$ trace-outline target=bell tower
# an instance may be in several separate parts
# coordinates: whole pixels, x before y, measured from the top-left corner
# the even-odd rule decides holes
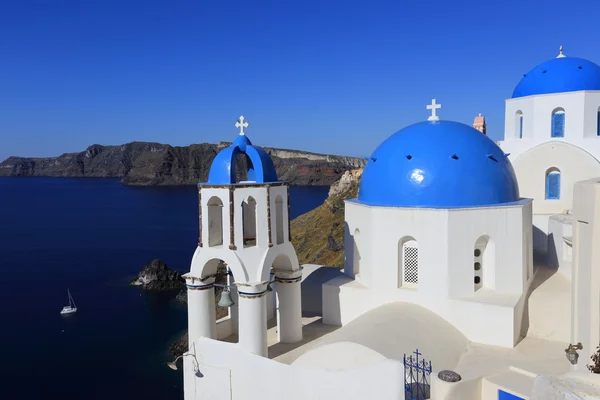
[[[485,116],[484,116],[480,113],[474,118],[473,127],[474,128],[484,134],[486,134],[486,125]]]
[[[272,159],[262,148],[253,146],[243,130],[249,126],[242,115],[235,125],[241,132],[232,145],[220,151],[212,162],[207,182],[198,184],[199,214],[199,241],[192,260],[190,272],[184,275],[188,290],[188,317],[190,350],[196,338],[203,337],[221,339],[237,332],[240,346],[249,352],[267,357],[267,318],[275,312],[275,304],[268,299],[274,286],[277,305],[278,340],[284,343],[292,343],[302,340],[301,301],[300,281],[302,275],[295,250],[290,240],[289,193],[289,184],[278,179]],[[221,306],[235,304],[232,308],[229,321],[218,320],[219,328],[215,319],[215,287],[223,287]],[[215,280],[223,276],[223,265],[227,268],[228,284],[220,284]]]

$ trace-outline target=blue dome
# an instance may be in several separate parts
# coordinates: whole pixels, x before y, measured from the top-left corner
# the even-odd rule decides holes
[[[245,154],[248,168],[248,181],[259,183],[278,182],[278,177],[272,159],[262,148],[253,146],[249,139],[244,135],[239,135],[232,145],[220,151],[212,162],[208,177],[208,183],[217,185],[236,184],[236,174],[235,165],[236,157],[240,154]]]
[[[360,184],[358,202],[369,205],[384,206],[446,208],[484,206],[519,201],[519,189],[512,165],[501,149],[489,138],[475,129],[464,124],[450,121],[427,121],[411,125],[397,132],[388,138],[375,150],[364,169]]]
[[[533,95],[567,92],[586,90],[600,90],[600,66],[590,61],[581,58],[563,57],[559,57],[545,62],[535,67],[522,78],[515,88],[513,93],[512,98],[516,98]]]

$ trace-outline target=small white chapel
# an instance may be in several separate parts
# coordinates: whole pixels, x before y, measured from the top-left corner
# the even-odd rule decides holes
[[[590,61],[565,56],[561,47],[558,57],[542,63],[523,76],[506,103],[505,138],[498,145],[486,135],[485,125],[475,127],[439,118],[441,106],[433,99],[427,120],[402,128],[382,142],[368,159],[361,178],[358,197],[345,202],[345,262],[343,270],[319,265],[301,265],[290,240],[289,184],[279,180],[271,157],[245,135],[249,124],[242,115],[236,124],[240,136],[214,158],[207,182],[198,184],[199,240],[187,275],[189,349],[183,356],[184,399],[398,399],[523,400],[600,398],[600,376],[587,370],[600,339],[600,67]],[[216,306],[227,308],[228,316],[216,320]]]

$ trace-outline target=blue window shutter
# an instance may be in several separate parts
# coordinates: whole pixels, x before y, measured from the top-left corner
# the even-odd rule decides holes
[[[564,137],[564,133],[565,115],[564,113],[557,113],[552,115],[552,131],[551,136],[554,137]]]
[[[519,138],[522,138],[523,136],[523,118],[522,114],[519,118]],[[599,114],[600,116],[600,113]]]
[[[597,136],[600,136],[600,111],[598,111],[597,118]]]
[[[551,173],[547,175],[546,182],[546,199],[560,199],[560,173]]]

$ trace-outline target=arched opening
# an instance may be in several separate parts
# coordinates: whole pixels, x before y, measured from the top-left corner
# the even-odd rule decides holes
[[[215,304],[218,305],[222,293],[224,288],[223,285],[230,285],[230,282],[232,275],[225,262],[220,259],[210,259],[205,265],[202,272],[202,276],[215,276]],[[217,306],[216,309],[216,320],[219,320],[230,315],[230,308]]]
[[[600,136],[600,108],[599,106],[597,113],[597,136]]]
[[[236,181],[237,183],[254,182],[256,181],[254,173],[253,165],[249,157],[245,153],[239,152],[235,158],[235,166],[234,164]]]
[[[361,258],[359,247],[360,233],[359,229],[355,229],[353,236],[353,272],[354,276],[356,276],[360,274],[360,270]]]
[[[284,234],[283,203],[283,199],[281,195],[277,195],[275,199],[275,217],[276,225],[275,223],[276,233],[276,244],[283,244],[284,240]]]
[[[521,110],[518,110],[515,115],[515,131],[516,133],[518,138],[523,138],[523,114]]]
[[[251,247],[256,246],[257,242],[257,228],[256,224],[257,220],[256,215],[256,200],[252,197],[247,197],[249,198],[242,203],[243,235],[243,247]]]
[[[483,269],[484,261],[483,261],[488,241],[488,237],[481,237],[475,242],[474,255],[474,265],[473,263],[474,271],[474,286],[475,292],[483,286]]]
[[[560,199],[561,185],[561,174],[559,169],[555,167],[551,167],[546,171],[545,182],[545,199],[550,200],[556,200]]]
[[[209,247],[220,246],[223,244],[223,204],[220,198],[216,196],[212,196],[209,200],[207,204],[208,212],[208,243]]]
[[[419,272],[418,274],[419,265],[418,242],[412,237],[404,237],[399,241],[398,248],[398,287],[415,288],[418,286],[418,282]]]
[[[552,113],[551,137],[564,137],[565,125],[565,110],[562,108],[556,108]]]

